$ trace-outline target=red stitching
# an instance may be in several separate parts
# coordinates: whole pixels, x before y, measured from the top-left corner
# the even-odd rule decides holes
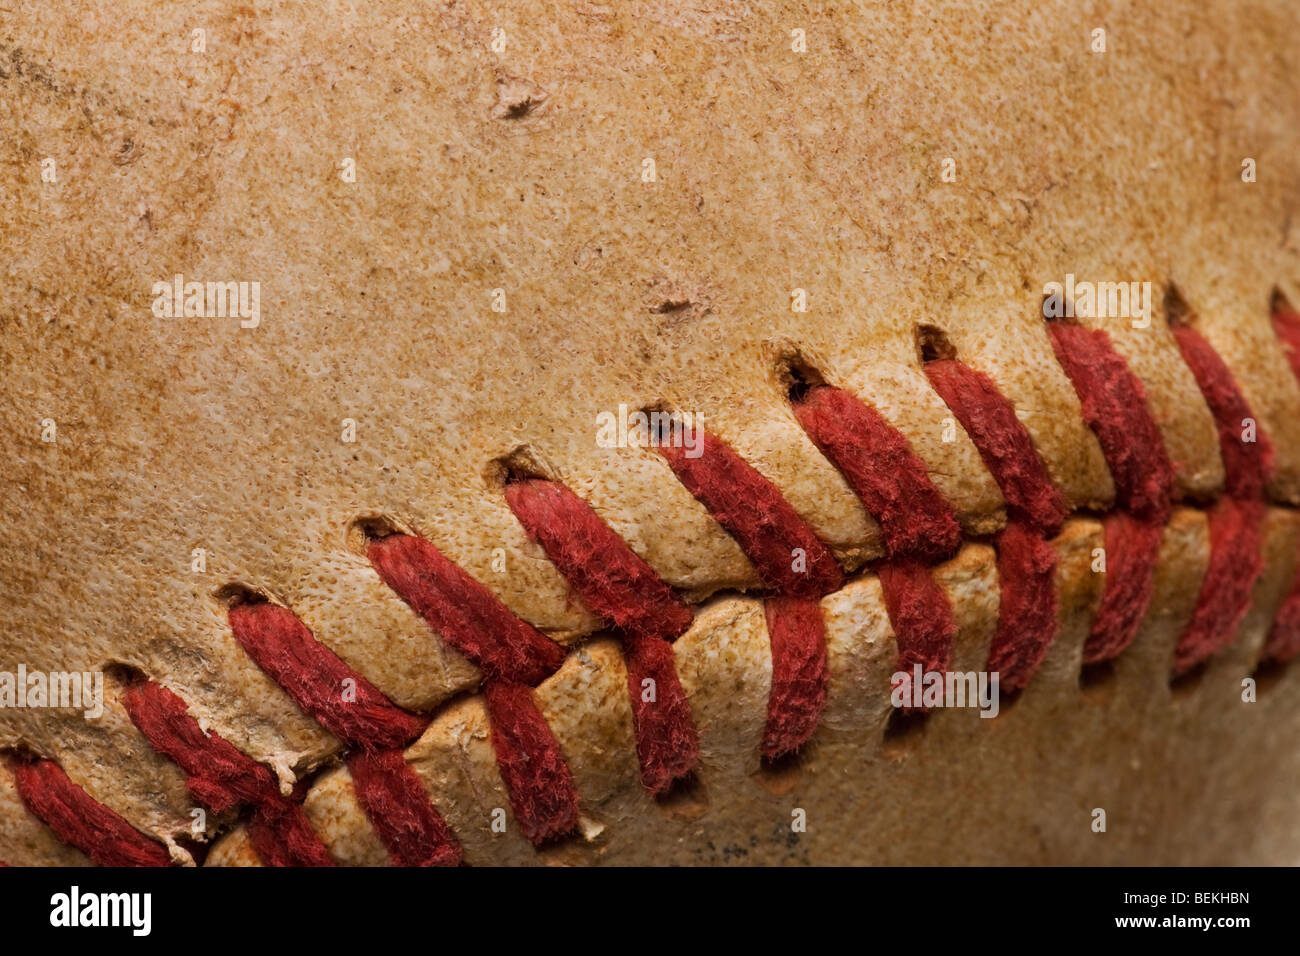
[[[378,751],[363,749],[350,755],[347,762],[359,802],[388,850],[392,861],[398,866],[457,866],[462,858],[459,843],[430,801],[418,777],[406,762],[400,749]]]
[[[920,690],[911,688],[915,665],[921,665],[922,673],[945,672],[949,669],[953,642],[957,629],[950,601],[935,579],[932,570],[915,560],[906,559],[883,564],[876,570],[898,648],[897,677],[891,681],[891,691],[903,688],[903,700],[919,699]],[[908,706],[903,711],[910,712],[920,709]]]
[[[558,669],[565,657],[564,649],[512,614],[494,595],[440,553],[430,542],[412,535],[394,534],[371,541],[368,550],[369,559],[385,583],[417,612],[441,638],[482,670],[485,677],[536,685]]]
[[[523,684],[505,681],[489,680],[482,685],[487,708],[491,719],[491,739],[501,775],[513,809],[525,836],[537,845],[568,834],[577,824],[579,801],[572,775],[553,734],[533,700],[531,688]]]
[[[990,648],[987,669],[999,675],[999,688],[1012,692],[1023,689],[1037,670],[1057,631],[1058,598],[1055,586],[1056,550],[1037,530],[1017,520],[1012,520],[996,538],[1000,600],[996,632]]]
[[[1091,664],[1112,659],[1124,651],[1134,640],[1154,594],[1155,581],[1154,574],[1163,535],[1163,527],[1121,511],[1106,516],[1103,522],[1106,574],[1102,599],[1092,623],[1083,654],[1084,663]]]
[[[935,561],[944,559],[956,551],[961,541],[961,531],[951,507],[931,482],[923,463],[914,455],[905,437],[890,425],[880,413],[843,390],[825,386],[814,386],[792,404],[794,413],[813,442],[844,477],[874,519],[880,524],[886,552],[890,557]]]
[[[777,594],[806,597],[820,597],[843,586],[843,572],[835,558],[775,486],[725,444],[707,432],[698,431],[698,455],[692,457],[684,447],[661,444],[657,448],[682,483],[739,545],[753,564],[765,586]],[[806,570],[795,570],[793,558],[796,549],[805,554]]]
[[[80,850],[101,866],[168,866],[171,862],[169,854],[163,846],[134,828],[119,814],[94,799],[70,779],[58,764],[45,758],[30,762],[17,762],[13,769],[17,791],[29,811],[53,830],[63,842]]]
[[[1101,601],[1085,646],[1085,659],[1094,662],[1111,658],[1132,644],[1154,593],[1154,576],[1162,529],[1171,511],[1174,473],[1160,434],[1146,404],[1145,390],[1103,331],[1054,321],[1047,325],[1054,352],[1074,387],[1086,422],[1097,437],[1116,487],[1117,506],[1131,518],[1120,519],[1113,515],[1105,522],[1107,570]]]
[[[1015,414],[1014,406],[1001,393],[990,377],[954,359],[938,359],[925,363],[925,370],[931,384],[965,429],[1002,492],[1011,518],[1017,518],[1048,537],[1057,532],[1068,513],[1067,503],[1052,481],[1046,466],[1034,447],[1028,431]]]
[[[1057,533],[1069,510],[1065,500],[1052,481],[1048,469],[1034,447],[1029,432],[1016,416],[1013,404],[1003,396],[991,378],[955,359],[937,359],[925,362],[925,370],[932,385],[963,426],[1001,490],[1007,506],[1008,525],[995,539],[1000,593],[997,627],[986,668],[999,675],[999,687],[1013,693],[1025,687],[1036,671],[1057,631],[1055,581],[1056,551],[1045,539]]]
[[[531,538],[539,544],[589,609],[628,634],[673,640],[691,626],[692,612],[654,570],[616,535],[586,502],[560,483],[538,479],[527,479],[506,484],[506,500]]]
[[[375,686],[343,662],[334,652],[316,640],[304,624],[288,609],[261,601],[234,604],[227,615],[235,638],[258,666],[280,685],[302,710],[314,717],[324,727],[349,745],[381,749],[402,746],[420,735],[424,726],[422,719],[393,705]],[[345,692],[350,690],[353,700],[345,699]]]
[[[699,741],[668,644],[689,627],[693,615],[672,590],[581,498],[559,483],[538,479],[526,479],[509,483],[505,490],[507,501],[530,537],[541,545],[550,559],[586,605],[622,631],[642,784],[656,796],[665,793],[676,780],[689,774],[698,763]]]
[[[767,720],[762,745],[763,756],[772,761],[804,747],[815,731],[826,703],[828,678],[828,664],[823,619],[817,598],[795,596],[769,597],[763,604],[771,646],[772,674]]]
[[[1273,469],[1273,453],[1270,441],[1257,422],[1254,442],[1244,442],[1242,430],[1253,414],[1223,360],[1197,331],[1186,325],[1176,325],[1172,331],[1185,363],[1191,370],[1215,420],[1225,472],[1225,494],[1209,512],[1211,551],[1209,564],[1201,586],[1195,611],[1176,648],[1174,675],[1184,674],[1235,640],[1240,623],[1248,612],[1253,588],[1263,569],[1263,523],[1266,516],[1265,491]]]
[[[508,798],[525,835],[537,845],[569,833],[577,823],[578,796],[557,741],[536,706],[530,688],[554,672],[564,660],[564,650],[511,613],[489,591],[445,557],[429,542],[410,535],[395,534],[372,541],[367,552],[380,577],[430,625],[440,636],[482,670],[485,701],[491,723],[491,740]]]

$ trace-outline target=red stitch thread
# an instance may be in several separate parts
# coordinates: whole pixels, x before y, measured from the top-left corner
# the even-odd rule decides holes
[[[1278,612],[1262,653],[1261,661],[1283,663],[1300,654],[1300,572],[1298,572],[1289,592]],[[1294,376],[1300,380],[1300,314],[1289,307],[1278,296],[1271,313],[1271,320],[1275,333]]]
[[[843,582],[843,572],[833,555],[773,484],[740,457],[729,446],[701,430],[697,457],[691,457],[686,448],[662,444],[657,447],[686,489],[707,508],[716,521],[734,538],[754,565],[765,586],[778,594],[816,598],[839,588]],[[795,570],[795,552],[803,552],[803,570]]]
[[[302,793],[296,793],[293,801],[276,794],[273,798],[257,804],[245,825],[245,832],[254,851],[266,867],[332,867],[336,864],[310,825],[298,802]]]
[[[387,748],[403,745],[421,734],[425,721],[391,703],[378,689],[317,640],[290,610],[264,602],[237,603],[230,608],[229,621],[235,637],[252,659],[303,709],[337,737],[352,746]],[[344,700],[347,690],[352,690],[356,700]]]
[[[1084,648],[1083,661],[1088,664],[1112,659],[1126,649],[1134,640],[1154,593],[1154,572],[1163,535],[1163,527],[1134,517],[1124,512],[1115,512],[1103,520],[1106,573],[1101,601]]]
[[[134,828],[116,812],[97,801],[69,779],[61,767],[46,758],[31,762],[17,762],[13,769],[17,791],[30,812],[52,829],[63,842],[80,850],[101,866],[168,866],[171,862],[169,854],[163,846]]]
[[[1057,630],[1058,599],[1055,586],[1056,550],[1040,534],[1021,522],[1012,520],[998,536],[996,542],[998,575],[1001,595],[996,632],[990,650],[987,669],[999,674],[999,687],[1012,692],[1022,689],[1037,670]]]
[[[828,667],[823,618],[819,602],[814,598],[798,596],[774,596],[763,603],[771,647],[772,673],[767,720],[762,746],[763,757],[776,759],[799,750],[812,736],[820,720],[827,698]]]
[[[537,685],[562,665],[565,650],[509,611],[489,591],[445,557],[428,541],[411,535],[393,534],[370,542],[368,557],[386,584],[408,603],[440,637],[480,668],[486,677]]]
[[[1057,532],[1069,512],[1064,498],[1052,482],[1046,466],[1034,447],[1028,431],[1016,416],[1013,404],[1001,394],[990,377],[956,360],[940,359],[926,362],[925,370],[932,385],[966,430],[1004,495],[1010,518],[1022,520],[1035,530],[1050,536]]]
[[[1088,663],[1109,659],[1123,651],[1133,641],[1154,592],[1154,577],[1162,530],[1172,509],[1174,473],[1161,436],[1147,406],[1145,391],[1122,357],[1114,349],[1106,332],[1054,321],[1047,324],[1054,351],[1078,395],[1085,421],[1096,434],[1114,481],[1119,512],[1106,518],[1105,526],[1107,569],[1102,598],[1085,646],[1084,659]]]
[[[347,762],[359,802],[388,850],[393,864],[400,866],[455,866],[461,863],[461,848],[440,815],[430,802],[416,774],[405,761],[401,750],[378,751],[361,750],[351,755]]]
[[[1172,330],[1185,362],[1191,370],[1215,419],[1226,476],[1225,491],[1228,496],[1237,499],[1262,499],[1273,470],[1273,451],[1269,439],[1257,422],[1255,428],[1255,441],[1242,440],[1246,419],[1254,420],[1251,410],[1223,360],[1200,334],[1189,326],[1177,326]]]
[[[879,522],[887,555],[892,558],[911,558],[928,561],[938,561],[957,551],[962,533],[952,509],[932,483],[922,462],[915,456],[904,436],[890,425],[879,412],[844,391],[827,386],[814,386],[792,404],[794,413],[813,442],[845,478],[873,518]]]
[[[1278,301],[1271,312],[1271,323],[1282,347],[1283,352],[1295,376],[1300,380],[1300,314]]]
[[[541,545],[551,560],[589,608],[624,632],[641,636],[674,639],[690,626],[692,613],[653,569],[610,529],[588,504],[560,483],[539,479],[526,479],[506,484],[506,500],[531,538]]]
[[[502,681],[487,681],[482,688],[491,721],[491,741],[512,808],[525,836],[536,845],[567,834],[577,825],[578,797],[571,772],[555,738],[533,699],[531,689],[524,684]]]
[[[1268,438],[1256,422],[1255,442],[1244,442],[1242,429],[1253,414],[1224,362],[1199,333],[1186,325],[1173,328],[1174,337],[1215,419],[1225,471],[1225,496],[1209,513],[1211,550],[1209,566],[1202,584],[1194,614],[1177,647],[1175,657],[1175,675],[1183,674],[1234,640],[1241,621],[1248,611],[1253,587],[1263,570],[1263,523],[1266,516],[1265,491],[1273,469],[1273,452]]]
[[[1098,438],[1116,486],[1118,504],[1136,516],[1163,525],[1170,514],[1174,474],[1161,435],[1147,407],[1145,390],[1113,347],[1106,332],[1058,322],[1047,324],[1055,354],[1078,394],[1085,420]]]
[[[482,688],[491,724],[491,739],[498,766],[512,807],[525,835],[537,845],[570,832],[577,823],[578,798],[571,774],[556,741],[534,701],[529,685],[539,683],[560,667],[565,651],[513,614],[479,583],[440,554],[431,543],[412,536],[396,534],[372,541],[367,552],[380,577],[444,639],[484,672]]]
[[[629,635],[623,637],[624,660],[627,671],[629,694],[633,713],[641,780],[646,789],[656,796],[664,795],[675,781],[686,776],[695,769],[699,758],[699,743],[690,708],[677,673],[671,644],[660,639]]]
[[[957,629],[949,599],[938,584],[929,568],[914,559],[883,564],[876,570],[898,649],[898,675],[891,683],[891,689],[904,688],[904,700],[913,699],[913,692],[919,697],[919,689],[911,689],[914,665],[921,664],[922,673],[947,672],[951,659],[952,645]],[[908,706],[903,709],[908,712],[923,709]]]
[[[1290,591],[1278,612],[1261,655],[1261,661],[1265,662],[1284,663],[1300,655],[1300,575],[1298,575]]]
[[[1223,497],[1209,512],[1210,548],[1210,563],[1203,580],[1194,613],[1176,648],[1174,672],[1176,676],[1184,674],[1235,639],[1238,627],[1249,608],[1252,589],[1263,568],[1261,529],[1267,506],[1259,501],[1238,501]]]
[[[187,790],[213,813],[222,813],[244,804],[256,804],[256,837],[249,831],[255,850],[267,866],[331,866],[335,864],[297,804],[282,797],[272,771],[239,751],[217,733],[205,733],[179,696],[153,681],[138,681],[127,687],[122,699],[130,719],[157,751],[172,760],[187,774]]]
[[[611,530],[587,503],[561,484],[540,479],[526,479],[506,485],[506,500],[531,538],[539,543],[585,604],[621,630],[643,786],[656,795],[665,793],[676,779],[691,773],[699,758],[698,736],[674,664],[670,641],[688,628],[693,616],[663,580]]]

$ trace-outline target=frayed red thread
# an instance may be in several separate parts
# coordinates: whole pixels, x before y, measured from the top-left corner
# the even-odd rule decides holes
[[[932,483],[923,463],[912,451],[906,439],[879,412],[843,390],[826,386],[814,386],[792,404],[795,415],[821,453],[841,472],[870,515],[880,524],[887,557],[935,561],[944,559],[956,551],[961,541],[961,532],[952,508]]]
[[[1172,330],[1185,362],[1192,372],[1215,420],[1226,477],[1225,492],[1229,497],[1242,500],[1262,499],[1272,474],[1274,457],[1271,443],[1252,413],[1245,399],[1221,357],[1197,331],[1187,326],[1179,326]],[[1255,423],[1253,441],[1244,440],[1248,421]]]
[[[532,690],[524,684],[488,680],[483,689],[491,726],[490,739],[513,812],[525,836],[536,846],[566,835],[577,825],[579,801],[573,778],[558,743],[533,699]]]
[[[1057,631],[1058,599],[1055,586],[1056,550],[1036,531],[1018,521],[1012,521],[996,538],[1000,601],[995,635],[990,649],[987,670],[998,673],[1000,688],[1013,692],[1023,689],[1037,670]]]
[[[216,733],[205,733],[190,714],[184,701],[170,690],[152,681],[142,681],[127,687],[123,695],[123,703],[131,720],[149,741],[153,748],[176,763],[187,775],[187,787],[192,796],[212,812],[220,814],[246,803],[259,803],[280,796],[276,778],[268,768],[243,754]]]
[[[1295,376],[1300,380],[1300,313],[1279,302],[1271,312],[1271,321],[1275,334],[1279,340],[1284,354]]]
[[[1113,478],[1119,506],[1152,523],[1165,524],[1171,511],[1174,474],[1162,437],[1147,406],[1144,388],[1112,345],[1106,332],[1054,321],[1048,327],[1055,355],[1071,380],[1081,403],[1084,419],[1097,436]]]
[[[250,839],[263,863],[269,866],[333,866],[332,859],[296,803],[285,798],[280,792],[277,779],[267,767],[244,755],[216,733],[205,733],[180,697],[154,681],[140,681],[127,686],[122,701],[132,721],[155,750],[172,760],[187,774],[187,788],[193,797],[215,814],[247,804],[254,804],[254,823],[249,829]]]
[[[672,640],[684,632],[692,622],[692,613],[666,582],[597,515],[590,505],[560,483],[540,479],[527,479],[506,484],[506,500],[531,538],[541,545],[557,568],[589,608],[626,633]]]
[[[940,359],[925,363],[925,370],[932,385],[965,429],[1002,492],[1011,519],[1022,521],[1046,536],[1055,535],[1068,513],[1066,501],[1054,484],[1025,427],[1016,416],[1013,405],[1000,392],[990,377],[956,360]]]
[[[368,558],[386,584],[408,603],[442,639],[482,670],[486,677],[533,685],[540,683],[563,663],[565,650],[509,611],[493,594],[444,556],[429,541],[410,535],[394,534],[370,542]]]
[[[763,757],[775,759],[800,750],[814,734],[827,701],[828,665],[824,626],[820,604],[815,598],[792,596],[775,596],[765,600],[764,609],[771,646],[772,673],[767,720],[762,745]]]
[[[777,594],[816,598],[839,588],[844,580],[842,570],[832,554],[774,485],[724,443],[701,430],[697,449],[662,444],[657,447],[686,489],[707,508],[716,521],[731,535],[754,565],[765,586]]]
[[[898,651],[897,675],[891,683],[891,689],[904,688],[903,700],[920,699],[920,691],[911,689],[915,665],[921,665],[922,673],[946,672],[950,665],[953,642],[957,629],[949,599],[937,582],[931,569],[916,561],[897,561],[881,565],[877,571]],[[919,710],[908,706],[905,711]]]
[[[1176,648],[1174,670],[1176,676],[1184,674],[1235,640],[1240,623],[1248,611],[1253,587],[1263,569],[1262,544],[1262,527],[1268,506],[1263,501],[1236,501],[1224,497],[1209,512],[1210,542],[1210,562],[1202,582],[1195,611]]]
[[[53,830],[63,842],[80,850],[101,866],[170,866],[171,860],[166,848],[134,828],[120,815],[97,801],[69,779],[61,767],[46,758],[31,762],[16,762],[13,769],[17,791],[30,812]]]
[[[388,851],[393,864],[400,866],[457,866],[461,861],[460,845],[430,801],[419,779],[404,759],[401,750],[368,751],[363,750],[350,755],[347,762],[358,800]]]
[[[253,850],[264,865],[270,867],[332,867],[337,865],[311,827],[298,801],[300,793],[292,800],[277,794],[274,798],[257,804],[245,824],[245,831]]]
[[[422,732],[426,721],[394,705],[381,692],[315,638],[304,624],[288,609],[263,602],[234,604],[229,610],[229,621],[235,638],[254,661],[305,711],[341,740],[352,746],[390,748],[408,743]]]
[[[1261,655],[1261,661],[1271,663],[1284,663],[1300,655],[1300,573],[1298,573],[1286,598],[1278,611]]]
[[[1134,640],[1154,593],[1154,577],[1163,535],[1163,526],[1140,520],[1124,512],[1116,512],[1103,519],[1105,565],[1105,579],[1099,608],[1093,620],[1083,654],[1084,663],[1090,664],[1112,659],[1125,650]]]
[[[670,641],[686,630],[692,621],[692,612],[663,580],[604,523],[591,507],[562,484],[541,479],[527,479],[507,484],[506,499],[529,535],[542,546],[553,563],[588,607],[615,625],[621,633],[643,786],[658,796],[695,768],[699,753],[698,736],[675,669]]]
[[[648,791],[657,796],[665,794],[675,782],[692,772],[698,764],[700,747],[691,711],[675,667],[675,659],[671,644],[659,639],[627,635],[622,639],[642,783]]]

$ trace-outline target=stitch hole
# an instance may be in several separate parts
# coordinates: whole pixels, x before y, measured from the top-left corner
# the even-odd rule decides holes
[[[955,348],[944,331],[936,326],[925,324],[917,324],[914,329],[914,334],[918,357],[922,364],[939,360],[951,360],[956,359],[957,353]]]
[[[929,723],[926,712],[906,712],[901,709],[892,709],[884,729],[881,746],[881,752],[886,758],[896,761],[904,760],[912,750],[916,748],[924,737]]]
[[[694,821],[705,815],[710,807],[710,800],[705,785],[697,773],[693,772],[676,780],[668,791],[655,799],[655,804],[668,816],[686,822]]]
[[[105,665],[102,670],[106,681],[113,684],[118,688],[125,689],[146,682],[147,676],[143,670],[133,665],[116,660]]]
[[[1271,290],[1269,302],[1269,312],[1272,317],[1280,313],[1293,312],[1295,311],[1288,298],[1277,286]]]
[[[532,479],[553,480],[552,470],[545,465],[537,454],[528,445],[520,445],[508,453],[492,460],[488,465],[485,477],[489,486],[501,489],[509,484]]]
[[[778,378],[791,402],[798,405],[812,388],[827,385],[826,380],[819,370],[798,351],[790,350],[778,356],[776,368]]]
[[[1163,309],[1167,323],[1171,328],[1190,326],[1192,322],[1193,312],[1182,293],[1175,284],[1171,283],[1166,288],[1163,300]]]
[[[246,585],[239,583],[228,583],[217,588],[213,593],[213,597],[225,607],[227,611],[237,606],[268,603],[272,603],[268,596]]]
[[[1079,693],[1088,701],[1098,705],[1107,704],[1114,695],[1115,689],[1115,677],[1118,673],[1114,661],[1096,661],[1079,668]]]
[[[1257,696],[1269,693],[1280,683],[1287,670],[1287,662],[1271,659],[1260,662],[1251,676],[1255,680]]]
[[[395,519],[383,514],[364,514],[352,519],[345,532],[345,547],[351,552],[368,560],[368,547],[373,542],[397,534],[408,533]]]
[[[813,744],[809,743],[799,751],[788,753],[776,758],[763,757],[760,768],[750,776],[763,789],[776,796],[786,796],[795,789],[802,777],[806,766],[806,755]]]
[[[1068,310],[1073,312],[1072,308],[1067,309],[1067,305],[1062,292],[1059,303],[1062,315],[1050,315],[1048,304],[1054,297],[1050,293],[1042,296],[1039,313],[1045,322],[1066,325],[1080,325],[1076,316],[1066,314]]]
[[[1209,667],[1209,660],[1200,663],[1181,675],[1171,675],[1169,684],[1172,695],[1176,702],[1184,700],[1194,695],[1200,688]]]

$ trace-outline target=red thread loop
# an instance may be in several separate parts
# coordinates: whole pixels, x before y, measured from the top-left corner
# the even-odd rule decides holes
[[[953,642],[957,629],[949,599],[937,582],[931,569],[916,561],[907,560],[882,564],[877,572],[898,650],[898,674],[890,685],[895,695],[902,688],[903,700],[920,699],[920,690],[911,688],[915,666],[920,664],[922,674],[934,672],[943,673],[949,669]],[[923,709],[907,706],[902,709],[908,712]]]
[[[525,836],[537,846],[567,834],[578,824],[578,798],[572,775],[554,736],[535,703],[530,688],[522,684],[504,681],[487,681],[483,688],[487,708],[491,721],[491,741],[512,808]]]
[[[1084,647],[1083,662],[1090,664],[1112,659],[1124,651],[1134,640],[1154,593],[1154,574],[1163,535],[1163,527],[1122,512],[1116,512],[1106,517],[1103,522],[1106,567],[1102,598]]]
[[[395,706],[381,692],[315,638],[304,624],[288,609],[264,602],[233,604],[228,617],[236,639],[258,666],[286,691],[296,704],[348,745],[384,749],[406,744],[423,732],[424,720]]]
[[[657,448],[687,490],[704,505],[717,522],[734,538],[754,565],[765,586],[777,594],[816,598],[839,588],[844,580],[842,570],[832,554],[774,485],[724,443],[700,429],[696,456],[684,447],[661,444]],[[802,553],[803,562],[796,561],[797,553]]]
[[[989,376],[953,359],[938,359],[926,363],[925,371],[933,387],[952,411],[972,440],[1006,500],[1009,517],[1027,524],[1030,528],[1050,537],[1057,532],[1068,513],[1066,501],[1052,481],[1045,464],[1034,447],[1028,431],[1016,416],[1012,403],[1003,396]]]
[[[401,750],[361,750],[351,755],[347,762],[359,802],[389,852],[391,861],[396,865],[413,867],[436,866],[458,866],[461,861],[461,848],[443,819],[431,803],[419,779],[404,759]]]
[[[564,649],[515,616],[484,587],[443,556],[432,544],[414,536],[395,534],[371,542],[368,551],[372,563],[385,582],[445,640],[484,672],[483,691],[491,725],[491,742],[511,805],[525,835],[537,845],[569,833],[577,823],[578,795],[557,741],[533,700],[530,685],[542,682],[564,662]]]
[[[763,604],[771,644],[772,674],[767,720],[762,746],[763,757],[774,760],[801,749],[812,736],[820,720],[827,699],[828,665],[823,618],[819,602],[814,598],[798,596],[769,597]]]
[[[794,413],[813,442],[844,477],[871,516],[880,524],[887,556],[937,562],[954,553],[960,544],[961,532],[952,508],[931,482],[924,465],[912,451],[905,437],[888,423],[880,413],[843,390],[826,386],[814,386],[793,404]]]
[[[1160,433],[1148,409],[1144,388],[1112,345],[1105,332],[1053,321],[1048,327],[1055,355],[1071,380],[1081,403],[1084,419],[1097,436],[1113,478],[1119,506],[1139,517],[1157,524],[1165,524],[1171,511],[1174,473]]]
[[[187,775],[187,788],[193,797],[212,812],[219,814],[249,803],[256,806],[248,832],[253,846],[264,864],[271,866],[333,866],[334,862],[310,826],[300,807],[280,794],[277,779],[269,769],[245,755],[216,733],[205,733],[179,696],[153,681],[137,681],[126,688],[122,701],[130,718],[156,751],[174,761]]]
[[[134,828],[119,814],[97,801],[69,779],[61,767],[46,758],[31,762],[18,762],[13,768],[17,791],[30,812],[52,829],[63,842],[80,850],[101,866],[168,866],[171,862],[167,849]]]
[[[643,785],[652,793],[660,796],[695,768],[699,753],[698,737],[673,661],[670,641],[689,628],[693,615],[666,583],[607,526],[589,505],[563,485],[542,479],[527,479],[507,484],[506,499],[530,537],[541,545],[553,563],[588,607],[616,626],[621,633]]]
[[[640,636],[674,639],[689,627],[693,616],[667,583],[602,520],[588,504],[560,483],[539,479],[526,479],[506,484],[506,500],[531,538],[541,545],[553,563],[589,608],[624,632]]]
[[[405,601],[430,625],[434,632],[483,671],[484,676],[536,686],[563,663],[565,650],[509,611],[493,594],[441,554],[429,541],[410,535],[394,534],[370,542],[368,558],[386,584]]]
[[[1039,533],[1021,522],[1012,520],[998,536],[996,541],[998,576],[1001,596],[996,631],[990,650],[987,669],[998,674],[1000,688],[1013,692],[1023,689],[1037,670],[1057,631],[1058,598],[1055,585],[1056,551]]]

